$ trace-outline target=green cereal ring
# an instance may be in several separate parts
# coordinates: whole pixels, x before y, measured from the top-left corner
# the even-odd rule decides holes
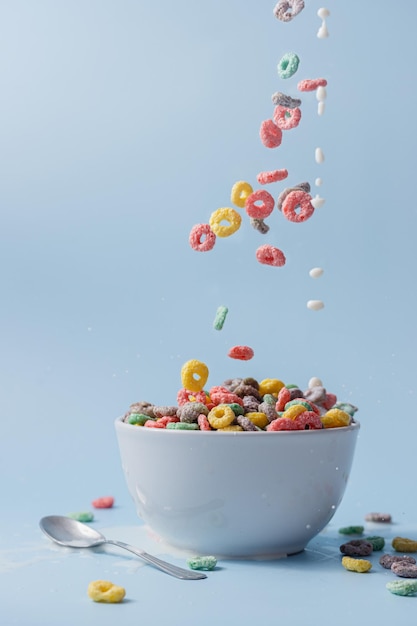
[[[287,402],[284,408],[286,410],[291,406],[296,405],[300,405],[305,406],[306,410],[311,411],[313,410],[311,404],[310,404],[305,400],[300,399],[302,398],[297,398],[288,402]]]
[[[199,430],[199,426],[197,423],[179,422],[168,422],[166,426],[167,429],[189,430]]]
[[[298,385],[294,384],[287,384],[284,386],[288,389],[294,389],[294,388],[298,389],[299,387]]]
[[[217,330],[221,330],[222,329],[228,312],[228,308],[222,305],[217,308],[215,319],[213,323],[213,327]]]
[[[129,424],[135,425],[142,426],[144,425],[146,421],[150,420],[155,421],[155,418],[152,418],[147,415],[140,413],[133,413],[129,415],[128,420],[127,420]]]
[[[386,588],[392,593],[396,595],[409,596],[413,595],[417,593],[417,579],[409,579],[407,580],[396,580],[390,581],[386,584]]]
[[[236,416],[245,414],[244,413],[244,409],[240,404],[236,403],[229,403],[231,404],[226,405],[230,407]]]
[[[94,518],[94,514],[91,512],[72,512],[74,513],[69,513],[67,516],[78,521],[83,522],[92,522]]]
[[[194,570],[212,570],[216,567],[217,561],[216,557],[212,556],[199,556],[190,558],[186,561],[189,567]]]
[[[285,79],[289,78],[295,74],[298,68],[300,60],[296,54],[292,52],[288,52],[283,55],[278,64],[278,73],[281,79]]]
[[[277,399],[273,394],[265,394],[263,397],[263,402],[275,406]]]
[[[370,543],[371,543],[373,547],[373,551],[379,551],[383,549],[385,545],[385,540],[383,537],[377,536],[367,536],[369,537],[365,537],[365,540]]]
[[[340,534],[351,535],[355,534],[359,535],[363,534],[364,530],[363,526],[357,525],[359,526],[351,526],[339,528],[339,532]]]

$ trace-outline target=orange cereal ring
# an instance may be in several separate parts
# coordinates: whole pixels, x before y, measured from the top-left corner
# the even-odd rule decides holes
[[[203,252],[211,250],[214,246],[216,241],[216,235],[212,230],[209,224],[196,224],[191,230],[189,237],[189,241],[190,245],[194,250],[198,251]]]
[[[231,192],[231,201],[237,206],[244,209],[246,200],[253,191],[252,186],[248,182],[242,181],[237,181],[233,186]]]
[[[253,349],[248,346],[243,346],[240,345],[232,347],[229,351],[227,355],[231,358],[239,360],[244,360],[244,361],[252,359],[254,355]]]
[[[259,219],[263,219],[267,217],[272,213],[275,204],[275,200],[269,192],[265,190],[257,190],[250,195],[246,200],[245,207],[247,213],[249,217]]]
[[[279,169],[281,170],[266,171],[260,172],[257,176],[257,181],[263,185],[271,183],[280,181],[288,177],[288,171],[285,169]]]
[[[303,222],[310,218],[314,211],[314,207],[311,202],[311,196],[303,190],[292,190],[285,198],[282,205],[282,213],[289,221],[299,223]],[[297,212],[297,208],[301,209]]]
[[[223,404],[215,407],[210,411],[207,417],[209,423],[212,428],[216,429],[224,428],[231,425],[235,418],[235,414],[231,407]]]
[[[207,382],[209,371],[207,365],[196,359],[188,360],[182,367],[181,372],[181,380],[184,388],[193,392],[201,391]]]
[[[275,107],[273,117],[275,124],[282,130],[289,130],[295,127],[299,124],[301,117],[301,111],[299,107],[293,108],[288,108],[280,105]]]
[[[231,208],[225,207],[224,208],[220,208],[213,212],[210,217],[209,223],[212,230],[218,237],[227,237],[231,235],[239,229],[241,224],[241,216],[237,211]],[[222,222],[227,222],[227,225],[222,224]]]
[[[327,84],[327,80],[323,78],[320,78],[316,79],[307,79],[303,80],[298,83],[297,88],[298,90],[303,92],[312,91],[316,90],[319,87],[325,87]]]
[[[264,244],[256,250],[256,257],[259,262],[263,264],[280,267],[285,265],[286,259],[284,253],[279,249],[268,244]]]
[[[282,132],[280,128],[271,120],[266,120],[261,123],[260,132],[260,137],[262,142],[265,147],[270,148],[274,148],[278,147],[281,143],[282,139]]]
[[[286,418],[279,417],[271,422],[266,427],[266,431],[279,431],[296,430],[300,430],[294,420]]]

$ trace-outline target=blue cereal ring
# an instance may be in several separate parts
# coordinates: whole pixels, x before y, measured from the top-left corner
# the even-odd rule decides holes
[[[288,52],[283,55],[279,62],[277,67],[280,78],[285,79],[292,77],[296,72],[298,68],[300,60],[296,53]]]

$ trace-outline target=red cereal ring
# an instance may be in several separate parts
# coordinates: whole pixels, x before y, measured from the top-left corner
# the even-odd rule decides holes
[[[229,351],[227,355],[231,358],[239,360],[244,360],[244,361],[252,359],[254,355],[253,349],[248,346],[243,346],[240,345],[232,347]]]
[[[198,251],[203,252],[211,250],[214,246],[216,241],[216,235],[212,230],[209,224],[196,224],[191,230],[189,237],[189,241],[190,245],[194,250]]]
[[[279,105],[275,107],[273,117],[275,124],[282,130],[289,130],[296,127],[299,123],[301,118],[301,111],[299,107],[293,108],[289,108]]]
[[[300,430],[299,426],[294,422],[296,421],[289,418],[277,418],[268,424],[266,428],[267,431],[277,431],[296,430]]]
[[[304,411],[295,417],[294,421],[299,429],[306,430],[310,429],[314,430],[323,428],[323,425],[319,416],[313,411]]]
[[[260,172],[257,176],[257,181],[262,185],[266,184],[280,181],[288,177],[288,171],[285,169],[279,169],[281,170],[266,171]]]
[[[261,123],[260,132],[260,137],[262,142],[265,147],[270,148],[274,148],[278,147],[281,143],[282,139],[282,132],[280,128],[271,120],[266,120]]]
[[[285,407],[285,406],[291,399],[291,394],[290,390],[286,387],[284,385],[278,393],[277,400],[275,407],[276,411],[280,412],[284,411]]]
[[[323,78],[320,78],[316,79],[307,79],[303,80],[298,83],[297,88],[298,90],[303,92],[312,91],[316,90],[319,87],[325,87],[327,84],[327,80]]]
[[[264,244],[256,249],[256,258],[260,263],[272,266],[280,267],[285,265],[286,259],[284,253],[279,249],[268,244]]]
[[[285,198],[282,205],[282,214],[290,221],[300,223],[305,221],[310,218],[314,211],[314,207],[311,202],[311,196],[303,190],[292,190]],[[300,209],[298,213],[297,210],[298,206]]]
[[[212,429],[209,422],[207,418],[204,414],[200,414],[197,419],[197,422],[199,426],[200,430],[212,430]]]
[[[197,392],[193,392],[184,388],[183,388],[178,391],[177,396],[177,403],[179,407],[191,401],[194,401],[206,404],[207,400],[207,396],[203,390]]]
[[[111,496],[104,496],[106,497],[101,497],[96,499],[92,501],[92,506],[95,508],[109,508],[113,507],[114,502],[114,498]]]
[[[260,189],[250,194],[246,200],[245,205],[245,209],[250,218],[263,219],[269,216],[272,212],[274,208],[275,201],[271,194],[268,191]]]

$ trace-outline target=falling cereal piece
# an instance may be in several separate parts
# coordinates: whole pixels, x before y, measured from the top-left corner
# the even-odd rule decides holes
[[[327,91],[325,87],[323,86],[319,86],[316,91],[316,98],[319,102],[323,102],[327,97]]]
[[[314,208],[315,209],[320,208],[324,205],[325,201],[325,199],[320,196],[317,193],[314,198],[311,199],[311,203]]]
[[[322,268],[316,267],[314,268],[312,268],[309,272],[310,277],[314,278],[314,279],[318,278],[322,275],[324,271]]]
[[[321,148],[319,148],[319,147],[315,149],[315,161],[320,164],[323,163],[325,159],[324,154]]]
[[[303,92],[314,91],[321,87],[325,87],[327,84],[327,80],[323,78],[318,78],[314,79],[305,79],[300,81],[297,85],[297,89]]]
[[[262,121],[259,133],[260,134],[260,138],[264,146],[268,148],[274,148],[278,147],[281,143],[282,139],[282,130],[276,126],[272,119]]]
[[[304,8],[304,0],[280,0],[274,8],[273,12],[276,17],[280,20],[284,22],[290,21],[300,13]]]
[[[248,346],[237,345],[231,348],[228,353],[229,357],[234,359],[247,361],[253,358],[254,354],[253,349]]]
[[[307,303],[307,308],[309,308],[311,310],[317,311],[323,309],[324,307],[324,303],[320,300],[309,300]]]
[[[321,181],[323,180],[319,177],[315,179],[315,185],[317,186],[321,186],[323,181]]]
[[[328,9],[324,8],[320,8],[317,13],[318,17],[322,19],[322,23],[317,33],[317,37],[321,39],[323,38],[327,38],[329,35],[325,19],[330,15],[330,11]]]
[[[263,185],[271,183],[280,181],[284,179],[288,176],[288,171],[285,169],[279,169],[281,170],[266,171],[260,172],[257,176],[257,181]]]
[[[221,330],[222,329],[228,312],[228,308],[222,305],[217,308],[215,319],[213,323],[213,327],[217,330]]]

